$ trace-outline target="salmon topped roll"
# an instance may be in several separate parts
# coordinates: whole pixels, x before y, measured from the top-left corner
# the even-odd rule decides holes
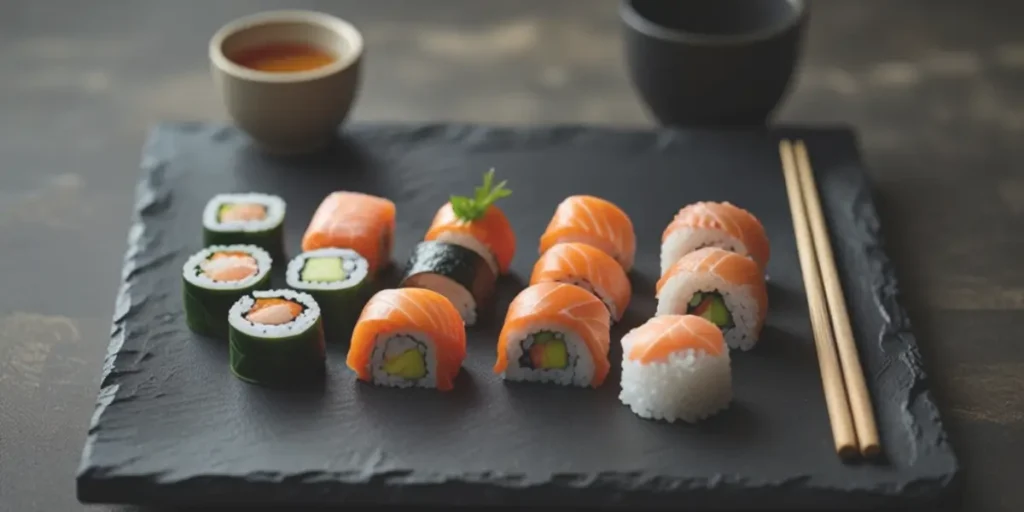
[[[606,306],[591,293],[575,285],[551,282],[544,282],[527,287],[511,302],[497,345],[497,360],[493,371],[512,381],[548,382],[566,386],[599,387],[604,381],[609,370],[608,362],[610,317]]]
[[[640,417],[674,422],[678,420],[693,422],[706,418],[727,407],[732,398],[732,384],[730,355],[721,331],[715,324],[701,317],[692,315],[663,315],[653,317],[644,324],[632,330],[622,338],[623,353],[620,400]]]
[[[540,240],[540,255],[558,243],[573,242],[580,242],[596,247],[614,258],[626,272],[630,271],[634,261],[636,246],[634,228],[628,215],[616,205],[604,199],[587,195],[575,195],[567,198],[559,204]]]
[[[679,314],[690,314],[700,316],[712,322],[722,330],[726,341],[730,347],[748,350],[756,344],[765,320],[768,298],[764,279],[759,267],[751,258],[718,248],[708,247],[687,254],[674,264],[656,285],[658,303],[656,315]]]
[[[766,267],[770,256],[770,249],[768,237],[760,221],[748,211],[728,202],[698,202],[686,206],[679,211],[663,232],[661,250],[661,271],[663,275],[677,261],[686,254],[702,247],[717,247],[751,257],[762,270]]]
[[[485,174],[482,186],[476,188],[473,197],[454,196],[437,211],[425,236],[425,241],[437,241],[450,243],[462,246],[477,253],[486,260],[495,277],[508,272],[516,250],[516,238],[509,220],[501,209],[494,203],[500,199],[511,195],[512,191],[505,188],[506,180],[492,186],[494,169]]]
[[[338,191],[330,194],[323,200],[314,213],[302,239],[302,251],[309,251],[324,248],[346,248],[354,250],[367,260],[371,276],[390,265],[396,220],[396,208],[393,202],[385,198],[357,192]]]
[[[464,324],[458,310],[441,294],[425,288],[385,289],[375,294],[364,307],[353,331],[347,359],[347,366],[357,373],[360,380],[383,386],[407,388],[411,387],[434,388],[443,391],[451,390],[466,356],[466,336]]]
[[[564,243],[556,245],[544,253],[538,260],[534,266],[530,281],[530,285],[545,282],[563,282],[579,286],[595,294],[607,306],[613,322],[619,321],[627,308],[630,301],[632,290],[628,276],[618,262],[601,250],[583,243]]]

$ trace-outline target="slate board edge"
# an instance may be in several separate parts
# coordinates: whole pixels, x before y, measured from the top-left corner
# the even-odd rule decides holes
[[[641,475],[620,474],[602,475],[556,474],[541,485],[517,485],[518,475],[490,474],[458,475],[424,475],[390,474],[359,475],[313,472],[301,475],[262,474],[191,477],[173,480],[163,475],[118,475],[120,465],[98,467],[90,460],[105,408],[115,401],[132,397],[119,395],[119,378],[134,372],[133,350],[124,348],[123,326],[135,307],[131,291],[135,274],[152,266],[160,266],[172,255],[163,255],[141,262],[139,257],[156,234],[147,232],[145,217],[167,208],[169,197],[162,196],[163,162],[152,155],[165,153],[163,132],[211,131],[213,138],[233,132],[233,127],[190,122],[161,123],[152,131],[143,152],[142,175],[137,187],[133,224],[129,231],[122,284],[117,297],[111,339],[103,366],[101,383],[77,477],[79,499],[84,502],[163,503],[216,503],[234,499],[217,491],[243,485],[247,496],[258,502],[301,503],[337,503],[339,497],[348,496],[358,501],[374,495],[372,490],[386,488],[392,499],[444,503],[452,496],[444,492],[415,493],[423,484],[441,483],[450,490],[463,486],[484,503],[504,503],[516,490],[531,487],[545,490],[544,495],[584,489],[595,504],[608,504],[603,500],[622,494],[622,489],[667,492],[666,499],[681,490],[707,491],[727,496],[741,490],[749,497],[763,492],[788,496],[787,506],[819,506],[841,497],[845,506],[859,507],[900,502],[931,502],[946,491],[959,469],[940,422],[937,408],[927,388],[927,380],[906,311],[898,302],[898,281],[881,244],[881,230],[868,183],[860,188],[864,193],[850,210],[859,220],[866,256],[870,261],[877,304],[891,321],[879,337],[897,342],[899,365],[911,376],[904,401],[905,425],[913,433],[918,463],[925,467],[943,466],[941,471],[920,474],[908,481],[853,493],[816,486],[813,477],[782,481],[751,482],[722,475],[711,479],[682,479],[672,482],[644,482]],[[558,125],[539,127],[486,126],[475,124],[437,123],[412,126],[394,123],[364,123],[355,127],[420,135],[433,131],[456,132],[476,143],[486,143],[489,137],[532,136],[542,132],[547,140],[584,136],[593,131],[649,137],[649,130],[594,126]],[[273,484],[283,480],[300,481],[313,492],[297,496],[284,494]],[[776,133],[789,136],[810,135],[806,128],[784,127]],[[813,129],[813,133],[832,132],[853,136],[849,129],[840,126]],[[657,138],[666,142],[685,133],[661,129]],[[922,414],[932,418],[931,423],[917,421]],[[125,483],[134,489],[126,495],[123,491]],[[592,492],[605,488],[609,494]],[[800,493],[788,492],[798,486]]]

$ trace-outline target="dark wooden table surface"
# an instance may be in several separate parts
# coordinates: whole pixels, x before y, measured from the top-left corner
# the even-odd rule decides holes
[[[362,1],[306,2],[223,0],[61,2],[53,0],[7,0],[0,11],[0,213],[0,477],[0,511],[122,510],[116,507],[82,507],[76,503],[73,480],[97,389],[124,249],[140,148],[150,123],[162,119],[223,119],[223,111],[209,81],[205,53],[209,34],[232,17],[265,8],[298,5],[319,8],[350,18],[363,29],[370,50],[364,90],[353,116],[358,120],[452,120],[508,123],[579,122],[637,126],[651,125],[623,73],[615,1]],[[1024,453],[1024,264],[1024,144],[1024,5],[1015,1],[845,1],[817,2],[798,84],[779,114],[783,122],[850,122],[859,129],[882,216],[889,250],[897,266],[934,388],[962,465],[963,510],[1024,510],[1021,458]]]

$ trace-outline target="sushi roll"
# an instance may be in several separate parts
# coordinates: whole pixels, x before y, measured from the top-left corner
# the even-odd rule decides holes
[[[545,382],[566,386],[589,387],[597,388],[602,385],[609,371],[610,316],[605,305],[591,293],[575,285],[551,282],[544,282],[527,287],[511,302],[497,345],[497,360],[493,371],[510,381]]]
[[[509,220],[495,202],[510,195],[512,191],[505,188],[505,180],[493,186],[493,169],[485,174],[483,185],[476,189],[474,197],[455,196],[437,211],[425,236],[426,241],[440,241],[460,245],[474,251],[486,260],[494,275],[498,276],[508,272],[516,250],[516,238]]]
[[[617,260],[626,272],[630,271],[633,265],[636,247],[636,240],[633,225],[627,214],[616,205],[604,199],[586,195],[575,195],[567,198],[558,205],[545,231],[541,236],[539,252],[543,254],[557,243],[576,242],[585,243],[600,249]]]
[[[748,350],[754,347],[760,334],[766,315],[768,298],[764,279],[757,264],[751,258],[718,248],[708,247],[689,253],[672,266],[656,285],[658,303],[655,315],[682,314],[697,315],[709,320],[721,329],[729,347]]]
[[[732,383],[730,353],[717,326],[705,319],[694,315],[666,315],[653,317],[644,324],[628,332],[621,340],[623,350],[620,401],[640,417],[673,423],[678,420],[693,423],[713,415],[728,407],[732,399]]]
[[[359,380],[380,386],[406,388],[417,387],[448,391],[454,389],[454,381],[466,356],[466,333],[460,314],[447,298],[431,290],[419,288],[385,289],[373,295],[363,309],[354,329],[347,358],[347,366],[355,371]]]
[[[187,325],[194,332],[202,335],[226,339],[228,335],[228,313],[233,304],[242,296],[252,291],[269,288],[272,258],[268,252],[253,245],[238,244],[234,245],[215,245],[207,247],[191,255],[182,267],[183,285],[183,299]]]
[[[595,294],[607,306],[613,322],[619,322],[629,304],[632,291],[628,276],[619,264],[613,258],[597,248],[581,243],[563,243],[556,245],[544,253],[535,264],[531,275],[530,284],[536,284],[544,282],[563,282],[579,286]]]
[[[751,257],[762,270],[766,267],[770,256],[770,246],[765,230],[760,221],[748,211],[727,202],[699,202],[685,206],[679,211],[663,232],[660,258],[662,275],[676,262],[687,253],[703,247],[717,247]]]
[[[368,261],[371,278],[379,272],[389,266],[393,246],[396,221],[396,208],[393,202],[384,198],[358,192],[338,191],[326,196],[314,213],[302,239],[301,247],[304,252],[324,248],[348,248],[356,251]]]
[[[311,295],[291,290],[267,290],[253,292],[242,297],[231,307],[228,317],[230,326],[229,345],[230,369],[235,376],[246,382],[274,386],[283,386],[315,382],[324,376],[326,355],[320,308]]]
[[[479,254],[462,246],[438,241],[429,241],[418,243],[407,265],[405,274],[400,283],[400,287],[414,287],[431,289],[445,296],[458,310],[466,325],[474,325],[478,317],[478,311],[491,297],[494,291],[496,278],[490,267]]]
[[[323,315],[323,324],[328,337],[333,339],[335,334],[350,327],[359,314],[368,295],[369,267],[368,261],[355,251],[343,248],[324,248],[301,253],[289,262],[286,272],[287,287],[310,294],[318,304]]]
[[[284,253],[284,221],[286,209],[285,201],[278,196],[261,193],[231,193],[216,195],[207,202],[203,214],[203,237],[204,245],[226,245],[243,244],[256,245],[275,257],[282,257]]]

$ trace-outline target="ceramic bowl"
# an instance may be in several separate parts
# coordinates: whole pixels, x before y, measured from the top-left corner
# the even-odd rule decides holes
[[[232,120],[262,148],[273,153],[305,153],[320,149],[331,141],[348,115],[360,87],[360,71],[364,48],[363,36],[351,23],[330,15],[312,11],[286,10],[263,12],[243,17],[227,23],[214,34],[209,43],[209,58],[214,82]],[[336,59],[327,65],[308,71],[279,73],[254,70],[237,64],[230,57],[246,49],[277,42],[310,44],[333,53]]]

